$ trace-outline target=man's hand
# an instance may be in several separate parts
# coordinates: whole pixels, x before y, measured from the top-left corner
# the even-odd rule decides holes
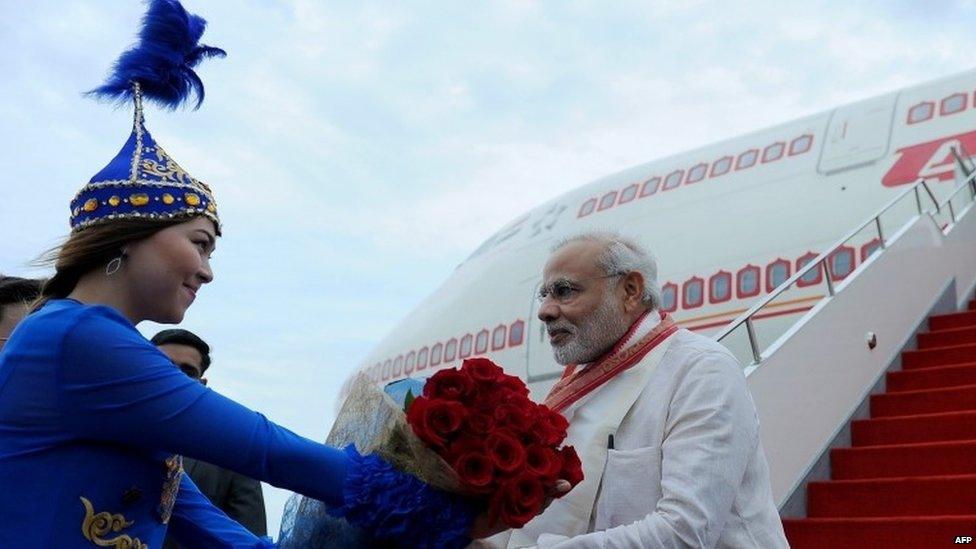
[[[495,524],[489,524],[488,510],[484,509],[476,518],[470,531],[470,537],[474,539],[487,538],[508,529],[509,528],[497,520]],[[546,493],[547,497],[538,514],[542,514],[555,498],[560,497],[570,491],[572,486],[567,480],[561,479],[556,481],[553,485],[546,487]]]

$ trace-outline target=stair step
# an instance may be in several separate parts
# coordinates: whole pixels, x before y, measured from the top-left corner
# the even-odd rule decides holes
[[[976,509],[976,474],[952,476],[938,476],[922,478],[905,478],[811,482],[807,488],[808,503],[807,507],[808,517],[813,518],[839,517],[944,516],[972,514]]]
[[[976,409],[976,384],[955,387],[897,392],[873,395],[870,398],[871,418],[906,416],[910,415],[949,412],[954,411],[972,410]]]
[[[962,364],[976,360],[976,343],[950,346],[902,352],[902,368],[906,370],[920,368]]]
[[[939,330],[957,328],[976,325],[976,310],[969,310],[967,311],[931,316],[929,319],[929,329],[934,331]]]
[[[938,442],[844,448],[837,448],[830,451],[831,476],[835,480],[872,479],[903,477],[919,477],[941,475],[965,475],[976,474],[976,440],[962,441]]]
[[[853,447],[908,444],[928,442],[976,440],[976,410],[972,411],[956,412],[889,418],[878,418],[853,421],[851,427]]]
[[[791,549],[890,549],[895,547],[918,548],[943,548],[954,544],[957,537],[976,537],[976,513],[965,516],[956,516],[857,518],[785,519],[783,524]]]
[[[896,371],[886,374],[886,389],[888,393],[954,387],[964,385],[976,385],[976,361],[962,365],[948,366]]]
[[[918,335],[917,343],[919,350],[967,344],[976,344],[976,326],[968,326],[966,327],[958,328],[922,333]]]

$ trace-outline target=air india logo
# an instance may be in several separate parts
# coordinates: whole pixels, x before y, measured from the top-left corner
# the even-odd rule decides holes
[[[898,149],[896,152],[898,159],[882,180],[883,185],[887,187],[894,187],[913,183],[920,178],[932,180],[946,181],[954,179],[955,160],[952,154],[952,148],[964,156],[968,153],[976,153],[976,132],[970,132]]]

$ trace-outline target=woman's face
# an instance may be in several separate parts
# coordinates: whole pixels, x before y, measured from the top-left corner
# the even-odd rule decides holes
[[[210,282],[214,278],[209,262],[215,248],[216,238],[214,223],[205,217],[198,217],[183,223],[168,227],[143,240],[129,245],[122,272],[129,301],[139,320],[150,320],[161,323],[179,323],[202,285]]]

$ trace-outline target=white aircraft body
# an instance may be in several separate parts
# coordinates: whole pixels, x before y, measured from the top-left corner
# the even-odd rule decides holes
[[[542,268],[556,240],[589,229],[611,229],[637,238],[657,256],[664,307],[681,326],[708,334],[718,330],[869,216],[907,186],[924,177],[940,200],[952,189],[958,166],[952,150],[976,154],[976,72],[972,71],[907,88],[660,160],[636,166],[585,185],[531,209],[490,237],[376,347],[360,370],[380,386],[403,377],[423,377],[472,356],[486,356],[527,381],[538,399],[564,370],[554,362],[543,324],[536,317]],[[758,324],[793,319],[811,308],[825,291],[822,270],[808,275],[804,284],[784,294]],[[831,278],[841,280],[878,247],[876,233],[869,231],[830,258]]]

